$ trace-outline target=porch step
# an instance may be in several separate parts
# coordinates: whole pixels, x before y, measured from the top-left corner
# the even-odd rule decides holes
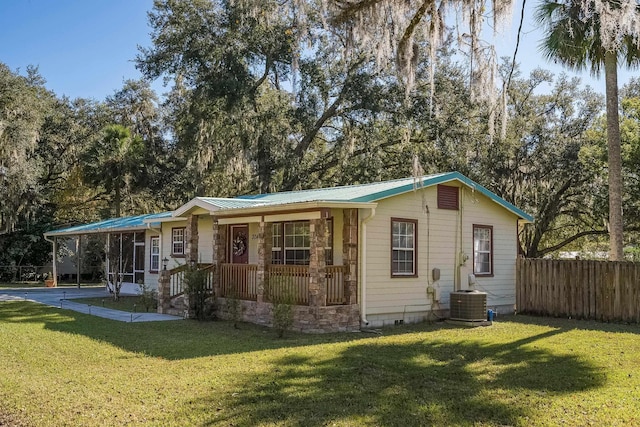
[[[174,316],[184,317],[184,309],[179,309],[174,307],[170,307],[172,308],[169,308],[165,314],[166,314]]]

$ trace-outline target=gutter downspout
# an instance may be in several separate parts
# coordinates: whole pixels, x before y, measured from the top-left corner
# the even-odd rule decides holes
[[[54,283],[54,286],[57,286],[57,242],[55,236],[52,241],[47,235],[44,235],[44,239],[49,242],[52,243],[53,247],[52,258],[52,271]]]
[[[369,323],[366,317],[366,287],[367,279],[366,272],[367,244],[367,238],[366,227],[368,222],[374,217],[376,212],[375,208],[371,208],[370,215],[366,218],[362,220],[362,256],[360,257],[361,285],[361,325],[367,326]]]

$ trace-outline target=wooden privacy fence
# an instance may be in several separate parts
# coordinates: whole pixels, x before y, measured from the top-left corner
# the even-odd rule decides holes
[[[516,300],[518,312],[558,316],[569,316],[577,318],[640,323],[640,263],[599,261],[571,260],[517,259]]]

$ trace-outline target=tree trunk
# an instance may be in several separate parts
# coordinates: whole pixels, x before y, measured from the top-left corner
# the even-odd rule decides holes
[[[617,65],[616,52],[606,52],[605,57],[606,108],[607,121],[608,168],[609,204],[610,260],[615,261],[623,260],[623,223],[622,200],[622,166],[618,102]]]
[[[116,183],[115,188],[115,195],[114,199],[115,209],[115,215],[118,219],[121,215],[121,190],[120,186],[121,184],[119,179]]]

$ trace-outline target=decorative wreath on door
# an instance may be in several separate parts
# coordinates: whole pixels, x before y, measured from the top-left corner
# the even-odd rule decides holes
[[[235,256],[239,256],[243,255],[246,251],[246,237],[242,234],[238,234],[233,241],[233,253]]]

